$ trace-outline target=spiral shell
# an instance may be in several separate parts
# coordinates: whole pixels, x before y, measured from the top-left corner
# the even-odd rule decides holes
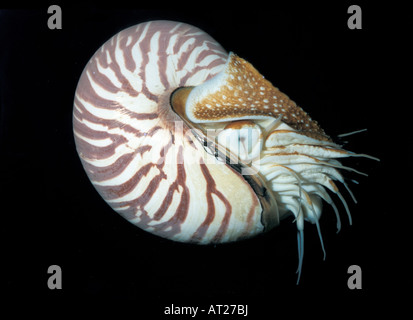
[[[75,141],[81,161],[91,181],[104,200],[116,211],[132,223],[153,234],[177,241],[205,244],[229,242],[251,237],[277,226],[281,218],[293,214],[297,222],[301,266],[304,220],[317,224],[321,214],[321,199],[332,205],[337,214],[340,229],[338,212],[326,189],[338,195],[349,213],[345,202],[333,180],[344,181],[339,169],[351,169],[342,166],[335,158],[361,156],[344,150],[332,141],[309,115],[264,78],[251,64],[232,53],[228,54],[215,40],[198,28],[186,24],[168,21],[151,21],[123,30],[108,41],[94,54],[82,73],[75,95],[73,120]]]

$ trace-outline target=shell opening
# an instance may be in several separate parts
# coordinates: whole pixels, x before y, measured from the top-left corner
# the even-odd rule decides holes
[[[205,134],[204,139],[225,159],[224,164],[231,165],[241,164],[240,172],[248,180],[259,178],[262,187],[276,203],[263,208],[263,215],[272,216],[270,211],[276,208],[277,220],[294,214],[297,230],[298,254],[298,283],[302,270],[304,251],[304,220],[316,225],[324,258],[326,254],[319,222],[321,216],[323,200],[332,206],[337,218],[337,233],[341,227],[339,211],[330,197],[327,190],[336,194],[343,204],[351,225],[352,221],[349,208],[334,181],[341,181],[355,202],[356,200],[339,170],[345,170],[364,175],[364,173],[343,165],[335,159],[347,157],[357,157],[376,158],[361,154],[356,154],[345,150],[331,140],[318,125],[298,106],[256,71],[251,64],[231,53],[223,71],[200,86],[180,89],[172,97],[173,108],[190,127],[200,129]]]

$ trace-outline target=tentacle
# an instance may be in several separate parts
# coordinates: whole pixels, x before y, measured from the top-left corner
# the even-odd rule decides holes
[[[341,138],[344,137],[356,134],[367,131],[367,128],[363,129],[350,132],[337,135],[337,137]]]
[[[352,226],[352,219],[351,214],[349,208],[345,199],[339,191],[339,190],[335,184],[331,179],[330,181],[329,181],[335,193],[340,199],[342,201],[343,205],[344,206],[348,216],[350,226],[351,224]]]
[[[323,260],[327,259],[326,258],[326,253],[323,240],[321,232],[321,229],[319,224],[319,220],[317,219],[316,218],[315,223],[317,228],[318,234],[320,241],[323,253]]]
[[[345,187],[350,195],[354,202],[355,203],[357,204],[357,200],[351,190],[347,184],[343,181],[342,183]]]
[[[298,283],[301,276],[304,252],[304,219],[316,225],[324,260],[326,256],[326,252],[319,221],[321,213],[321,209],[315,207],[317,198],[325,201],[333,208],[337,221],[337,234],[341,229],[341,222],[339,210],[326,190],[333,192],[342,202],[348,217],[351,226],[352,219],[349,207],[345,199],[334,182],[336,180],[342,183],[356,204],[357,200],[339,170],[351,171],[361,175],[368,175],[353,168],[343,165],[335,159],[346,157],[363,157],[377,160],[377,158],[362,154],[357,154],[344,150],[337,146],[325,144],[316,145],[300,144],[298,139],[289,144],[279,145],[274,144],[270,147],[263,146],[262,156],[257,166],[259,170],[271,184],[270,185],[281,207],[290,211],[295,217],[294,221],[297,225],[298,259]],[[278,123],[275,119],[272,123]]]
[[[329,205],[332,206],[333,209],[335,213],[337,220],[337,229],[336,233],[339,233],[341,229],[341,221],[340,217],[339,212],[335,204],[331,199],[330,197],[331,202],[328,202]]]
[[[298,253],[299,260],[298,267],[296,273],[298,273],[297,281],[296,284],[298,285],[299,283],[302,271],[303,260],[304,254],[304,230],[302,229],[298,229],[297,233]]]

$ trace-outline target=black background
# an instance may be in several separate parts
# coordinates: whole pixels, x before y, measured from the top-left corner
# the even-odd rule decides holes
[[[2,307],[9,306],[11,302],[35,303],[38,309],[47,313],[51,306],[62,305],[60,312],[72,311],[85,304],[96,303],[94,310],[105,310],[120,302],[119,310],[134,310],[135,319],[144,314],[152,318],[161,317],[166,306],[175,305],[208,308],[209,304],[249,304],[249,319],[275,317],[286,310],[292,315],[372,314],[387,308],[397,313],[403,307],[402,290],[412,285],[409,258],[411,250],[406,242],[411,228],[407,221],[412,212],[409,206],[412,156],[410,156],[411,100],[411,27],[403,13],[406,8],[362,4],[363,30],[349,30],[347,24],[349,3],[335,6],[318,5],[262,8],[247,7],[229,11],[206,9],[161,11],[130,8],[116,9],[100,5],[74,6],[60,4],[63,13],[62,30],[50,30],[47,26],[47,6],[33,9],[0,11],[1,73],[0,77],[1,131],[1,273]],[[380,162],[357,158],[343,161],[347,164],[369,174],[368,178],[347,174],[359,181],[360,185],[350,184],[359,204],[354,204],[343,187],[353,218],[353,225],[349,226],[345,211],[338,198],[334,197],[344,224],[337,235],[334,211],[326,205],[320,223],[327,255],[324,261],[315,225],[305,224],[305,254],[301,282],[296,286],[297,250],[295,226],[289,218],[271,232],[247,241],[217,246],[198,246],[171,242],[141,231],[116,214],[98,195],[84,173],[76,152],[72,132],[72,105],[77,82],[84,67],[95,51],[109,38],[126,27],[154,19],[176,20],[196,25],[211,35],[228,51],[233,51],[253,64],[263,75],[300,105],[333,137],[341,133],[367,128],[367,132],[344,138],[347,149],[381,158]],[[63,269],[62,290],[49,290],[47,268],[55,263]],[[347,286],[349,265],[359,265],[362,270],[362,290],[350,290]]]

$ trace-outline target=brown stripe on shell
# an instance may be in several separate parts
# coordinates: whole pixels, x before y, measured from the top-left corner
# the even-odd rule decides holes
[[[181,198],[178,206],[176,210],[174,215],[167,221],[156,225],[154,227],[157,233],[161,236],[166,237],[170,237],[180,232],[182,223],[184,223],[186,218],[188,214],[190,199],[190,193],[188,188],[186,185],[186,175],[185,168],[183,162],[183,150],[182,146],[180,146],[177,157],[177,176],[175,180],[171,185],[168,191],[168,196],[164,200],[161,206],[155,214],[153,219],[159,221],[164,215],[168,209],[172,202],[173,194],[179,190],[178,187],[180,186],[182,187]]]
[[[220,226],[220,227],[213,240],[213,242],[218,242],[223,236],[227,230],[232,210],[231,205],[224,195],[218,190],[214,180],[209,171],[208,167],[204,163],[200,163],[200,167],[205,179],[206,183],[207,183],[206,192],[207,205],[208,207],[207,215],[204,221],[198,228],[192,237],[192,240],[200,241],[205,235],[208,229],[213,221],[215,217],[215,207],[212,196],[214,194],[224,203],[225,207],[225,214]]]
[[[145,36],[139,44],[140,51],[142,55],[142,62],[140,68],[139,74],[138,74],[142,81],[142,88],[141,93],[145,95],[149,99],[155,102],[159,103],[159,97],[155,94],[151,93],[146,85],[146,67],[149,62],[149,57],[148,53],[151,51],[150,44],[152,38],[155,33],[159,31],[156,27],[154,29],[154,24],[150,23],[147,29]]]
[[[222,64],[222,60],[223,61],[221,58],[217,58],[212,61],[206,66],[196,66],[192,71],[193,74],[202,70],[211,69]],[[187,74],[181,78],[179,86],[181,86],[181,87],[186,85],[188,80],[188,79],[193,75],[189,73]]]
[[[120,135],[112,135],[113,143],[107,146],[101,147],[93,145],[81,139],[78,139],[77,144],[77,148],[79,153],[80,153],[82,158],[95,159],[103,158],[107,158],[115,154],[115,150],[117,146],[128,141],[126,138]]]
[[[102,58],[98,57],[96,57],[96,59],[91,60],[91,61],[88,66],[88,75],[93,78],[93,81],[98,85],[108,91],[112,93],[116,93],[120,91],[121,89],[115,86],[111,80],[104,74],[99,71],[97,65]],[[84,88],[89,91],[90,91],[90,89],[86,89],[86,87]],[[85,81],[89,80],[88,77]]]
[[[79,81],[77,93],[75,99],[75,103],[78,103],[80,98],[94,106],[96,108],[111,110],[119,108],[119,102],[105,99],[98,95],[93,88],[88,77],[82,76],[81,80]]]
[[[150,200],[157,189],[161,180],[167,178],[167,175],[164,173],[163,168],[166,161],[160,161],[156,164],[151,162],[143,166],[127,181],[122,184],[113,186],[99,186],[100,191],[105,194],[105,199],[111,200],[122,197],[130,193],[138,184],[143,177],[147,175],[152,167],[156,167],[159,171],[159,172],[149,183],[145,191],[141,196],[134,200],[138,203],[140,207],[144,207]],[[170,141],[160,152],[160,159],[164,159],[172,144],[172,137]],[[121,206],[126,205],[124,202]]]
[[[134,152],[125,154],[118,158],[115,162],[108,166],[100,167],[95,166],[85,161],[84,160],[83,165],[88,173],[91,180],[95,182],[99,182],[111,179],[121,174],[128,166],[136,156],[138,154],[142,155],[146,152],[150,151],[152,148],[152,146],[146,145],[145,146],[141,146],[137,148]]]
[[[158,42],[158,59],[157,63],[160,79],[163,86],[166,91],[170,88],[170,84],[167,77],[167,69],[168,57],[167,48],[169,44],[170,36],[171,35],[165,32],[162,32],[159,37]]]
[[[255,209],[259,204],[257,197],[253,198],[253,202],[248,213],[247,218],[247,226],[244,231],[240,238],[247,238],[251,231],[254,227],[254,223],[253,218],[255,213]]]
[[[106,131],[95,130],[89,127],[85,124],[75,120],[74,124],[76,132],[77,133],[86,138],[89,138],[95,140],[102,140],[108,138],[112,138],[112,135]]]
[[[122,37],[119,42],[119,47],[122,51],[123,53],[123,57],[125,62],[125,66],[130,72],[134,72],[136,68],[136,64],[134,59],[133,58],[132,53],[132,49],[133,47],[136,43],[137,42],[140,35],[139,33],[135,32],[135,28],[131,28],[127,29],[125,33],[122,34]],[[129,45],[127,45],[127,44],[129,38],[131,39]]]
[[[148,214],[144,208],[147,203],[151,200],[159,186],[162,178],[166,178],[166,175],[163,170],[163,163],[156,165],[160,172],[157,176],[153,178],[147,187],[143,195],[133,200],[115,204],[113,207],[128,207],[123,210],[118,210],[126,219],[134,219],[138,214],[140,219],[138,225],[144,229],[152,228],[155,233],[164,237],[169,238],[181,232],[181,226],[188,214],[190,199],[190,193],[186,183],[187,176],[183,162],[183,147],[180,145],[177,155],[177,176],[175,180],[170,186],[166,197],[157,211],[152,219]],[[149,225],[153,220],[158,221],[162,219],[172,203],[172,199],[175,192],[178,192],[180,185],[182,189],[180,201],[174,215],[168,220],[155,225]]]
[[[104,46],[104,50],[97,52],[95,58],[100,62],[103,67],[108,67],[114,72],[117,79],[122,85],[122,90],[127,93],[131,96],[136,96],[139,94],[133,87],[128,80],[123,74],[117,60],[115,56],[116,46],[120,41],[108,41]],[[111,60],[109,63],[107,60],[107,54],[109,54]]]
[[[147,175],[151,169],[155,166],[152,162],[142,166],[130,179],[123,183],[119,185],[111,186],[97,186],[97,188],[102,195],[106,200],[112,200],[126,195],[132,191],[137,185],[143,177]],[[153,178],[154,179],[157,177]]]
[[[92,123],[101,125],[106,126],[108,130],[116,128],[122,128],[123,131],[134,134],[137,138],[148,135],[152,135],[158,130],[162,128],[160,126],[156,126],[149,131],[150,132],[143,133],[128,124],[123,123],[120,121],[116,120],[99,118],[88,111],[82,103],[81,103],[76,96],[75,100],[75,104],[79,110],[74,109],[74,116],[76,117],[74,120],[74,128],[77,132],[78,127],[82,125],[77,119],[82,120],[86,120]],[[158,113],[137,113],[130,111],[126,109],[122,109],[125,111],[122,113],[126,114],[131,118],[138,120],[152,120],[158,117]],[[99,137],[99,131],[95,130]]]

